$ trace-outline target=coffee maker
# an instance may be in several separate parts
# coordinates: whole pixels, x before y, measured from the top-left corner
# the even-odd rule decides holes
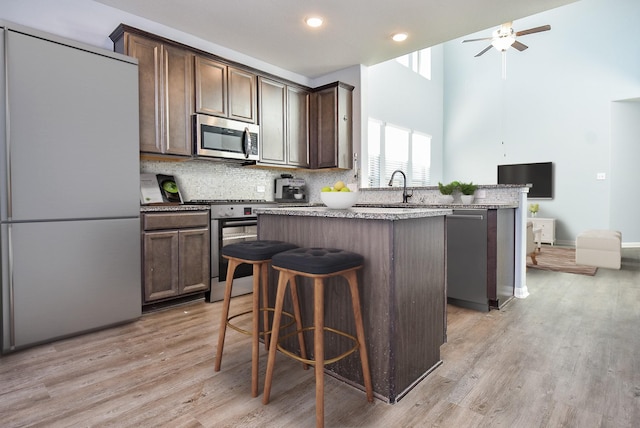
[[[294,202],[299,203],[307,203],[307,197],[305,187],[305,180],[301,178],[295,178],[289,174],[282,174],[280,178],[275,178],[274,191],[274,200],[277,202],[286,203],[290,203]]]

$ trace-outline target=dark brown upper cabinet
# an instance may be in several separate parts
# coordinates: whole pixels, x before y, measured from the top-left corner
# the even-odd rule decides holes
[[[311,169],[330,168],[349,169],[353,166],[352,131],[353,127],[352,108],[352,96],[353,86],[338,81],[315,89],[311,97]]]
[[[252,123],[256,123],[256,107],[257,103],[256,84],[256,75],[252,73],[203,56],[197,55],[195,59],[195,108],[197,112],[239,120]]]
[[[260,106],[259,111],[261,135],[260,144],[260,163],[307,168],[309,164],[309,102],[310,92],[304,88],[296,87],[270,78],[258,77],[259,99]]]
[[[188,50],[142,35],[126,31],[121,25],[111,36],[115,51],[138,59],[139,67],[140,152],[167,155],[188,156],[192,155],[191,117],[193,113],[193,53]]]

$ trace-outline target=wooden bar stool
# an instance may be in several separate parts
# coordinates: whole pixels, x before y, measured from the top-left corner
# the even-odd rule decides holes
[[[357,271],[363,267],[364,259],[361,255],[343,250],[322,248],[299,248],[275,254],[272,259],[272,267],[280,272],[279,276],[265,382],[263,400],[268,405],[277,349],[295,359],[315,366],[316,400],[316,427],[324,427],[324,365],[338,361],[354,352],[359,351],[366,395],[369,402],[373,402],[373,394],[358,288]],[[279,332],[285,292],[288,283],[293,294],[297,295],[295,276],[313,278],[314,294],[314,326],[302,328],[302,331],[314,330],[314,360],[307,359],[304,355],[298,356],[279,345]],[[324,325],[324,279],[341,275],[347,280],[350,290],[357,337]],[[325,360],[324,337],[325,331],[341,335],[354,341],[355,346],[342,354]]]
[[[268,307],[268,267],[273,255],[286,250],[297,248],[295,245],[280,241],[268,240],[246,241],[235,244],[227,245],[222,248],[222,255],[230,262],[227,271],[225,293],[222,311],[214,371],[219,371],[221,363],[227,326],[241,333],[252,336],[252,396],[256,397],[258,393],[259,347],[259,336],[264,335],[265,349],[268,349],[270,332],[268,312],[274,309]],[[234,273],[238,265],[244,263],[253,265],[253,289],[252,310],[229,316]],[[291,289],[294,310],[294,314],[284,313],[292,321],[278,328],[284,328],[292,325],[297,322],[297,329],[301,328],[299,303],[296,290]],[[250,332],[235,325],[231,322],[235,318],[252,313],[252,327]],[[259,312],[263,312],[263,332],[259,327]],[[302,332],[299,336],[301,350],[305,350]],[[262,293],[262,308],[259,302]],[[262,282],[262,291],[259,287]]]

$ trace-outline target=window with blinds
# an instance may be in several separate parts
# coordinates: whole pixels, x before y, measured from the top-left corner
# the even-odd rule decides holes
[[[430,170],[431,136],[370,118],[368,126],[367,162],[368,170],[368,177],[367,181],[368,187],[385,187],[389,180],[394,170],[400,169],[407,175],[407,186],[418,187],[430,185]]]
[[[422,50],[416,51],[400,57],[396,58],[396,61],[414,72],[431,81],[431,52],[430,47]]]

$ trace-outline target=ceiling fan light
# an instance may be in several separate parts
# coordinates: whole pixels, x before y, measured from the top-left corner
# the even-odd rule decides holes
[[[491,45],[500,51],[505,51],[514,43],[516,39],[515,34],[511,27],[508,32],[504,32],[499,29],[494,31],[492,40]]]

